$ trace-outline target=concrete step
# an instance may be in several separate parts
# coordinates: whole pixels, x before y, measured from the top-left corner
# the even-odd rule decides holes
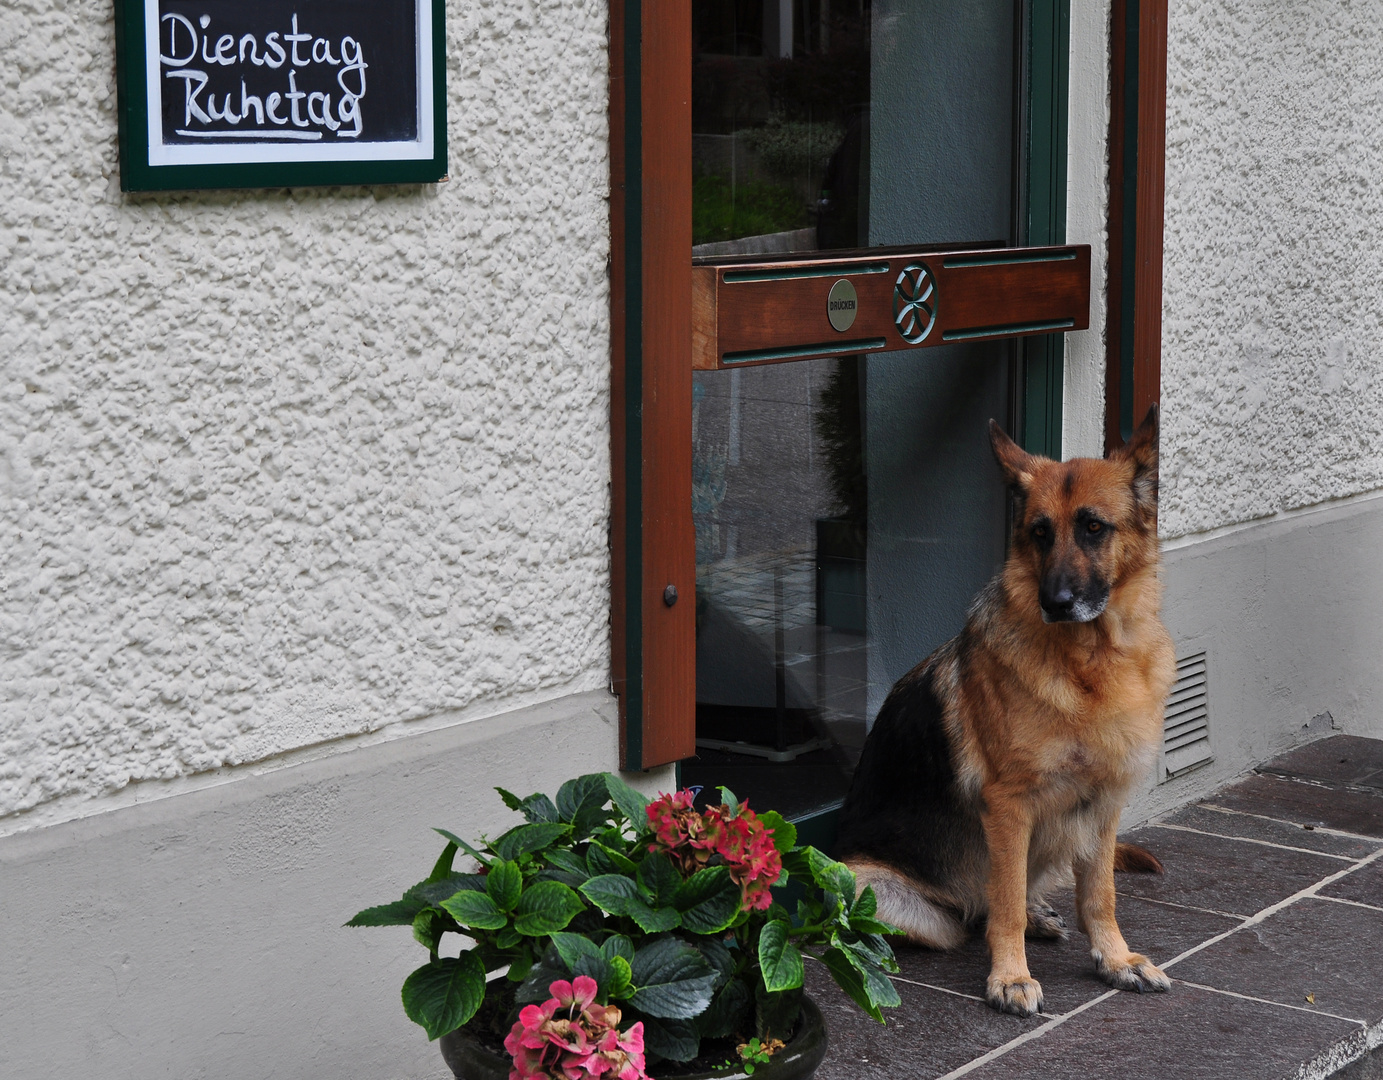
[[[827,1015],[832,1042],[818,1080],[890,1077],[998,1080],[1117,1077],[1121,1080],[1256,1080],[1338,1078],[1383,1080],[1383,741],[1336,735],[1282,756],[1213,796],[1155,821],[1126,837],[1154,851],[1166,866],[1165,876],[1118,874],[1120,925],[1131,947],[1152,957],[1175,980],[1171,993],[1142,995],[1110,990],[1096,978],[1084,936],[1073,930],[1069,942],[1029,942],[1029,965],[1044,989],[1047,1012],[1025,1020],[993,1012],[981,1000],[989,962],[981,936],[949,954],[900,945],[898,987],[904,1005],[887,1013],[886,1027],[869,1022],[819,971],[810,972],[810,990]],[[1071,927],[1075,926],[1072,898],[1068,892],[1049,898]]]

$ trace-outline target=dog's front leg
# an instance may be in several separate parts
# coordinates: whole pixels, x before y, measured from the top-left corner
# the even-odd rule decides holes
[[[987,939],[991,955],[991,967],[986,993],[987,1002],[997,1010],[1026,1017],[1040,1010],[1043,1003],[1041,987],[1031,976],[1026,962],[1025,935],[1027,924],[1027,861],[1032,829],[1031,811],[1025,801],[998,791],[985,790],[982,821],[990,857]]]
[[[1079,929],[1090,937],[1092,956],[1102,979],[1114,988],[1139,992],[1169,990],[1170,979],[1146,957],[1129,950],[1115,919],[1114,863],[1118,815],[1116,811],[1101,824],[1098,843],[1092,858],[1073,860]]]

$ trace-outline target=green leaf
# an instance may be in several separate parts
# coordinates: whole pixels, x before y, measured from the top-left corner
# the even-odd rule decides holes
[[[570,970],[580,958],[588,956],[603,957],[601,948],[584,935],[561,932],[551,934],[552,941],[563,961]]]
[[[732,818],[738,815],[739,811],[739,802],[732,791],[727,787],[721,785],[718,789],[721,795],[723,804],[727,807],[727,817]]]
[[[795,1025],[801,1010],[802,989],[796,989],[778,992],[767,992],[760,981],[755,983],[755,1029],[760,1038],[780,1037],[786,1040]]]
[[[898,965],[891,949],[882,938],[874,935],[861,936],[849,933],[834,933],[831,938],[831,944],[844,952],[868,983],[868,978],[872,973],[883,977],[884,972],[898,972]]]
[[[345,925],[349,927],[371,927],[397,925],[411,925],[419,911],[426,905],[405,898],[388,904],[363,909],[351,918]]]
[[[588,900],[605,911],[615,915],[626,915],[630,901],[640,899],[638,887],[633,879],[617,874],[608,874],[593,877],[580,887],[580,891]]]
[[[531,970],[534,962],[531,950],[526,945],[512,961],[506,975],[507,980],[514,982],[522,982],[527,976]],[[509,949],[518,942],[514,941],[502,946]],[[511,932],[506,930],[501,936],[501,940]],[[515,931],[515,938],[519,937]]]
[[[485,876],[478,874],[453,874],[438,881],[424,881],[413,887],[405,894],[404,900],[413,900],[428,906],[439,906],[442,901],[464,890],[484,892],[485,888]]]
[[[591,875],[586,859],[567,848],[551,848],[544,856],[549,864],[573,875],[579,876],[583,882]]]
[[[573,825],[573,838],[577,841],[583,840],[606,823],[611,814],[604,808],[609,798],[608,787],[604,774],[589,774],[564,783],[559,790],[556,803],[561,819]]]
[[[523,886],[522,872],[515,861],[502,861],[494,864],[486,878],[486,892],[500,911],[511,912],[519,901]]]
[[[550,799],[542,793],[536,793],[522,799],[502,787],[495,788],[509,809],[521,812],[529,822],[554,822],[558,820],[557,810]]]
[[[676,889],[672,903],[681,913],[683,926],[696,934],[715,934],[725,929],[735,918],[741,908],[742,890],[731,878],[727,867],[719,866],[700,870]]]
[[[601,946],[602,955],[610,959],[617,957],[622,957],[627,961],[632,961],[635,951],[631,941],[627,936],[617,934],[610,937]]]
[[[489,865],[491,860],[464,840],[447,830],[434,827],[434,831],[438,833],[472,857],[485,866]]]
[[[895,972],[898,970],[897,961],[890,946],[880,935],[854,932],[846,934],[837,933],[832,936],[832,943],[864,959],[869,965]]]
[[[735,957],[722,941],[715,937],[707,936],[699,936],[687,942],[698,950],[717,973],[719,985],[732,978],[736,972],[736,964]],[[737,949],[737,953],[742,956],[742,952]]]
[[[808,849],[797,848],[781,856],[783,867],[792,876],[801,879],[808,880],[812,878],[810,862],[806,853]]]
[[[568,781],[562,785],[558,792],[556,804],[561,820],[574,823],[577,815],[584,808],[588,809],[593,800],[599,805],[603,804],[608,797],[608,785],[604,774],[587,774]]]
[[[695,1024],[690,1021],[658,1018],[651,1015],[645,1015],[638,1018],[644,1023],[644,1039],[646,1052],[671,1061],[688,1061],[696,1057],[699,1051],[700,1041]]]
[[[502,835],[493,845],[500,858],[513,861],[523,855],[532,853],[546,847],[554,841],[571,831],[571,827],[562,823],[536,823],[518,826]]]
[[[861,891],[850,909],[850,915],[852,922],[858,917],[873,919],[877,913],[877,897],[871,885],[866,885]]]
[[[901,929],[873,918],[858,916],[852,913],[850,917],[850,924],[851,928],[864,934],[879,935],[899,935],[903,933]]]
[[[781,856],[791,851],[796,844],[797,832],[795,825],[783,818],[781,814],[775,811],[767,811],[758,815],[761,822],[772,834],[775,847]]]
[[[508,926],[499,933],[495,940],[496,945],[501,948],[506,949],[512,948],[520,942],[524,940],[524,936],[516,929],[512,926]]]
[[[902,1001],[895,985],[886,975],[876,969],[871,968],[863,973],[866,991],[876,1007],[884,1007],[895,1008],[901,1006]]]
[[[564,929],[584,907],[576,891],[566,885],[556,882],[544,881],[533,885],[526,889],[514,910],[516,929],[527,936],[544,936]]]
[[[459,847],[453,842],[448,842],[435,864],[427,881],[432,882],[442,880],[451,875],[454,857]]]
[[[592,792],[599,791],[608,795],[608,788],[604,774],[587,774],[564,782],[559,789],[556,799],[556,804],[561,820],[570,822],[582,804]]]
[[[832,860],[813,847],[807,847],[806,852],[811,870],[812,877],[819,887],[836,895],[847,905],[854,903],[856,885],[855,876],[845,864]]]
[[[623,955],[616,955],[606,959],[610,969],[610,980],[608,986],[604,987],[609,998],[626,998],[632,988],[631,964]]]
[[[619,874],[609,874],[592,878],[581,886],[581,892],[596,906],[609,913],[629,917],[646,933],[656,933],[672,929],[681,924],[680,914],[672,907],[656,909],[649,905],[640,894],[638,886],[632,879]]]
[[[742,980],[733,979],[720,986],[707,1009],[694,1021],[703,1038],[723,1038],[737,1031],[747,1030],[750,1018],[748,1014],[752,1003],[748,987]]]
[[[403,1006],[408,1017],[424,1028],[430,1040],[434,1040],[465,1024],[476,1012],[484,998],[485,986],[485,971],[479,959],[470,951],[457,958],[444,958],[427,964],[411,973],[403,984],[402,993]]]
[[[637,951],[631,967],[631,976],[635,989],[629,998],[630,1003],[647,1015],[668,1019],[691,1019],[700,1014],[711,1001],[717,974],[698,950],[675,938],[667,937],[653,942]]]
[[[552,868],[547,868],[538,873],[533,880],[538,881],[556,881],[578,890],[588,879],[588,875],[584,873],[579,875],[570,873]]]
[[[586,859],[590,875],[617,874],[634,875],[637,871],[637,865],[625,855],[592,840],[588,848]]]
[[[550,984],[557,979],[570,979],[570,972],[563,962],[556,948],[550,945],[539,960],[531,968],[515,991],[515,1001],[519,1004],[543,1002],[550,998]]]
[[[661,908],[654,908],[637,896],[628,902],[625,915],[630,918],[647,934],[654,934],[677,928],[681,922],[681,914],[671,907]]]
[[[605,778],[608,794],[613,804],[629,821],[636,832],[642,832],[647,826],[647,808],[649,800],[626,783],[623,779],[612,773],[606,773]]]
[[[637,879],[644,893],[656,908],[672,904],[674,896],[682,883],[682,879],[667,856],[659,851],[647,855],[638,866]]]
[[[497,930],[506,926],[508,919],[487,893],[479,893],[472,891],[462,891],[441,902],[440,906],[455,918],[461,925],[481,930]]]
[[[758,954],[764,986],[768,992],[774,993],[798,988],[802,986],[804,976],[802,955],[799,949],[789,941],[790,925],[783,921],[771,921],[761,929],[758,946]]]
[[[446,931],[445,921],[441,913],[429,907],[419,912],[413,921],[412,928],[413,935],[416,941],[435,954],[442,936]]]
[[[830,948],[825,954],[822,959],[838,985],[871,1017],[881,1023],[885,1022],[879,1007],[866,990],[864,977],[845,952],[837,948]]]

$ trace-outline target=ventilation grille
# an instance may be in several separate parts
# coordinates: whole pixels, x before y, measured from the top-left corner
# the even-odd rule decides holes
[[[1178,659],[1176,680],[1169,696],[1164,715],[1163,779],[1168,780],[1213,761],[1210,743],[1207,698],[1207,663],[1205,651]]]

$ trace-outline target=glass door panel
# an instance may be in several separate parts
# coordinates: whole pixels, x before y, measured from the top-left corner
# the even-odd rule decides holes
[[[987,420],[1012,421],[1015,349],[1010,337],[992,338],[868,353],[694,372],[693,496],[697,551],[697,757],[682,764],[684,783],[729,786],[755,805],[799,816],[840,802],[871,722],[893,682],[961,627],[967,604],[1003,559],[1007,503],[987,446]],[[693,7],[693,257],[718,264],[786,259],[784,280],[803,277],[802,253],[890,251],[900,246],[1001,249],[1014,242],[1019,21],[1016,0],[695,0]]]

